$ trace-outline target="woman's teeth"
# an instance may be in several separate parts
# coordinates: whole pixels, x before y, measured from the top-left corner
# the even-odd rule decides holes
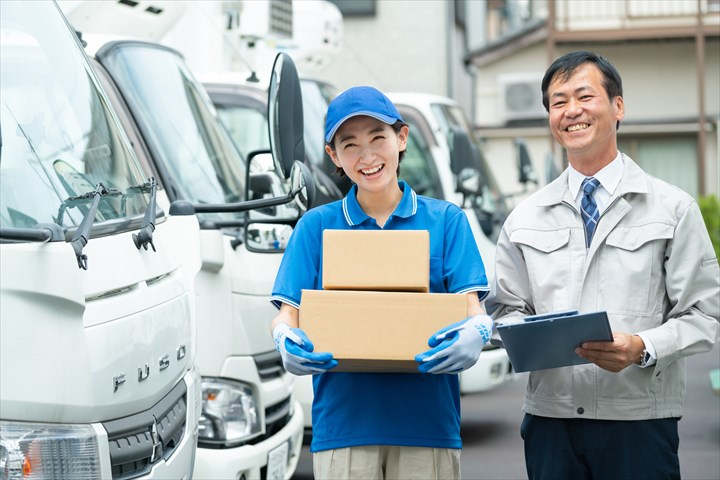
[[[369,169],[361,170],[361,172],[365,175],[371,175],[378,172],[379,171],[385,166],[383,165],[379,165],[379,166]]]

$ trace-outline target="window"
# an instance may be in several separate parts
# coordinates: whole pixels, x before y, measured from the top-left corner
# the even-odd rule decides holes
[[[649,174],[661,179],[682,189],[695,197],[698,197],[697,142],[695,136],[679,136],[667,138],[648,138],[640,137],[627,139],[623,138],[618,140],[618,149],[629,156],[644,170]]]

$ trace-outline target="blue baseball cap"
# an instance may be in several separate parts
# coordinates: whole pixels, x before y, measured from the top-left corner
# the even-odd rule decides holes
[[[329,104],[325,124],[325,140],[329,144],[341,125],[350,118],[361,115],[370,116],[390,125],[403,120],[393,103],[381,92],[373,87],[365,86],[355,86],[341,93]]]

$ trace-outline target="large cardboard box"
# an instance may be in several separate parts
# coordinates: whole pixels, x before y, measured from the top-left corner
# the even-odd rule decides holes
[[[325,230],[323,234],[323,267],[322,272],[323,286],[324,290],[356,290],[428,292],[430,260],[429,245],[429,232],[425,230]]]
[[[338,366],[331,371],[396,372],[418,372],[414,356],[429,349],[427,342],[430,336],[439,329],[461,320],[467,316],[467,295],[449,294],[398,292],[303,290],[299,315],[299,325],[313,342],[316,352],[330,351],[338,361]]]

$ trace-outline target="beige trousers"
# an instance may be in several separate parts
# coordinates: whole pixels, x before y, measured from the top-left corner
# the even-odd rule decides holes
[[[418,447],[372,445],[322,451],[313,454],[314,480],[460,480],[460,449],[428,448]]]

